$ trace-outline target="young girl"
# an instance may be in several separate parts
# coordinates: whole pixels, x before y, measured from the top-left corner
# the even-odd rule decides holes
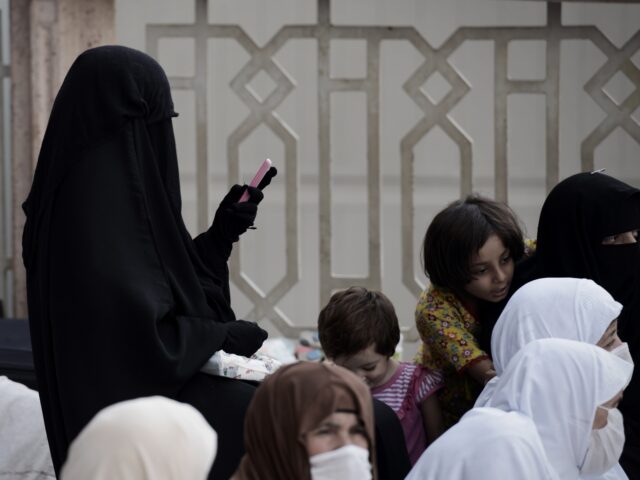
[[[370,386],[373,397],[387,404],[397,415],[402,427],[411,465],[415,463],[425,449],[442,431],[441,412],[435,392],[442,387],[442,378],[439,372],[407,362],[398,362],[392,358],[400,338],[399,324],[393,305],[384,294],[361,287],[352,287],[346,290],[335,293],[320,313],[318,323],[319,335],[322,347],[328,359],[354,372]]]
[[[525,249],[522,232],[515,215],[507,205],[475,195],[452,203],[435,216],[426,233],[423,245],[423,264],[432,285],[421,294],[415,313],[416,325],[423,343],[415,361],[428,368],[442,370],[445,387],[438,392],[446,426],[452,426],[473,404],[486,382],[495,375],[492,362],[488,354],[479,347],[478,337],[480,333],[479,311],[484,305],[504,300],[508,294],[515,264],[524,254]]]

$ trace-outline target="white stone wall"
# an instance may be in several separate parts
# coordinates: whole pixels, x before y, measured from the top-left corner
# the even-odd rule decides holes
[[[321,306],[320,291],[319,171],[318,58],[316,39],[289,39],[273,57],[295,83],[294,89],[274,112],[295,134],[298,171],[298,280],[276,304],[277,313],[295,325],[314,327]],[[379,112],[380,118],[382,290],[393,300],[403,326],[411,327],[416,297],[402,282],[400,142],[423,115],[402,86],[425,58],[406,40],[386,40],[381,43]],[[233,179],[227,179],[228,137],[251,112],[229,85],[250,57],[235,39],[208,39],[206,99],[184,90],[174,90],[174,100],[180,116],[175,122],[183,188],[183,216],[192,234],[198,233],[197,213],[196,102],[207,102],[208,116],[209,219]],[[334,274],[368,274],[366,99],[363,93],[332,93],[331,116],[332,269]],[[458,27],[520,27],[546,25],[547,7],[545,2],[485,0],[333,0],[331,7],[332,25],[413,27],[434,48],[439,48]],[[495,180],[494,49],[492,40],[466,40],[448,59],[472,88],[447,116],[472,140],[472,190],[494,196]],[[511,94],[507,104],[508,201],[525,223],[528,236],[535,236],[540,206],[545,197],[546,119],[545,95]],[[560,43],[559,176],[564,177],[581,170],[581,143],[607,116],[583,87],[607,58],[590,40],[568,40]],[[427,283],[418,261],[424,230],[436,212],[460,195],[460,152],[458,146],[437,126],[415,146],[413,262],[420,284]],[[281,171],[259,208],[258,230],[248,232],[241,241],[241,267],[245,275],[266,295],[285,274],[285,170]],[[267,43],[283,25],[313,25],[318,21],[316,0],[209,0],[208,23],[219,25],[239,25],[259,47]],[[147,24],[190,24],[195,16],[195,0],[116,0],[116,42],[146,51],[145,28]],[[619,49],[636,34],[640,21],[640,4],[570,3],[563,4],[562,25],[594,25]],[[640,187],[640,144],[619,127],[595,149],[595,166]],[[264,156],[283,167],[284,145],[263,125],[240,146],[240,177],[247,182]],[[541,41],[513,41],[508,49],[508,74],[511,79],[533,80],[545,77],[545,43]],[[331,77],[350,78],[363,76],[367,69],[364,40],[335,39],[330,46]],[[158,59],[170,76],[192,75],[197,64],[193,39],[164,39],[159,42]],[[616,75],[604,90],[615,99],[622,99],[639,86],[640,79]],[[255,305],[239,288],[232,287],[233,305],[239,317],[248,316]],[[422,88],[435,101],[450,88],[440,76]],[[250,85],[262,98],[273,86],[272,80],[258,77]],[[259,320],[274,332],[278,330],[266,317]],[[640,68],[640,51],[631,58]],[[406,345],[407,357],[416,344]],[[640,110],[632,117],[640,124]]]

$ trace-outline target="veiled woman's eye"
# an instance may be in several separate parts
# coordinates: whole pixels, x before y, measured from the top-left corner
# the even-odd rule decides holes
[[[604,237],[602,241],[602,245],[620,245],[637,243],[639,234],[639,230],[637,229],[635,230],[631,230],[626,232],[608,236]]]

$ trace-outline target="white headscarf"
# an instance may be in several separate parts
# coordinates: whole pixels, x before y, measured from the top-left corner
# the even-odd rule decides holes
[[[61,476],[63,480],[202,480],[207,478],[217,450],[217,435],[198,411],[189,405],[158,396],[121,402],[106,408],[97,414],[72,443]]]
[[[514,293],[497,322],[492,334],[492,359],[498,377],[516,353],[525,345],[534,340],[544,338],[561,338],[596,344],[602,336],[612,321],[618,317],[623,306],[615,301],[607,291],[591,280],[570,278],[543,278],[527,283]],[[485,387],[475,404],[476,407],[486,406],[493,392],[497,379],[493,378]]]
[[[507,412],[492,408],[475,408],[465,414],[460,421],[441,436],[424,452],[405,480],[439,480],[443,479],[460,480],[468,479],[477,480],[516,479],[559,480],[549,463],[532,419],[516,412]]]
[[[562,339],[549,338],[533,341],[524,346],[511,360],[497,382],[492,396],[487,406],[507,411],[516,411],[530,418],[535,425],[549,461],[559,478],[566,480],[576,479],[579,475],[579,467],[585,459],[597,407],[611,399],[629,383],[633,369],[632,365],[599,347],[585,343]]]
[[[55,479],[55,473],[50,454],[39,396],[37,392],[9,379],[5,376],[0,376],[0,478],[4,480],[16,479],[25,480],[34,480]]]

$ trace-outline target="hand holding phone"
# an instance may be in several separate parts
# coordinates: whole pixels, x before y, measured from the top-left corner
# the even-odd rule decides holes
[[[271,167],[272,163],[270,159],[265,159],[260,166],[258,170],[253,178],[249,184],[249,186],[254,187],[258,187],[258,186],[264,177]],[[238,202],[246,202],[249,198],[249,193],[247,189],[240,198]]]
[[[253,229],[258,206],[263,197],[262,188],[266,187],[277,174],[277,170],[267,158],[260,166],[256,174],[250,183],[250,187],[234,184],[221,202],[216,212],[211,229],[212,238],[218,239],[227,248],[226,259],[231,251],[231,244],[239,240],[240,236],[248,229]]]

